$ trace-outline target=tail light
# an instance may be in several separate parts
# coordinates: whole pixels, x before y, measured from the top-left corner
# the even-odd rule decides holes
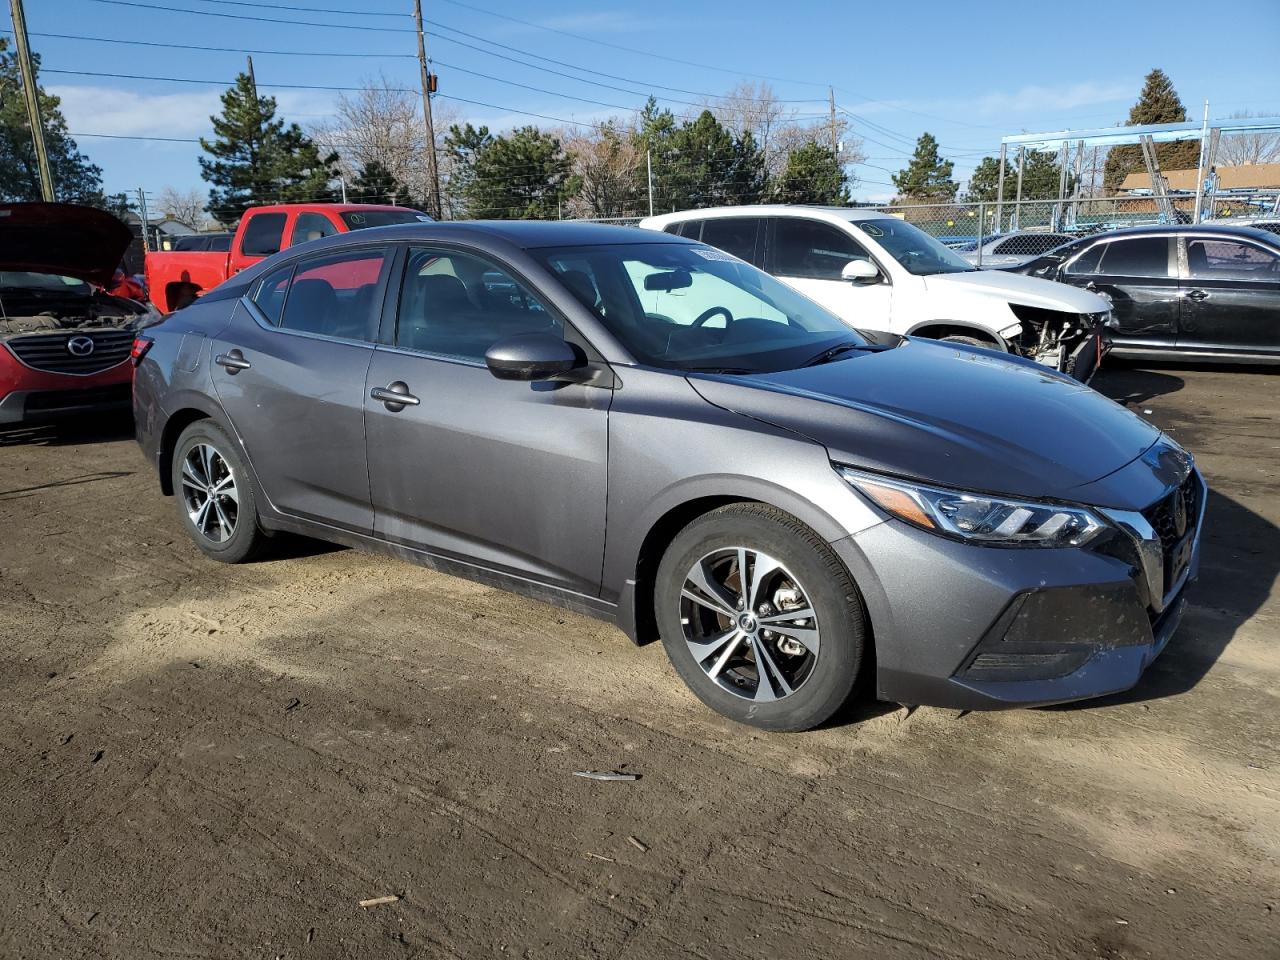
[[[130,358],[134,366],[138,366],[154,343],[154,339],[146,336],[138,335],[133,341],[130,353]]]

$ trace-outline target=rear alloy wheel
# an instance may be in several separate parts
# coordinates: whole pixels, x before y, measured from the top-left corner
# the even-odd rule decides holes
[[[199,421],[186,429],[179,439],[173,459],[173,486],[188,533],[203,553],[219,561],[233,563],[249,559],[260,547],[265,538],[259,527],[253,491],[247,481],[245,470],[234,447],[221,429],[211,421]]]
[[[859,595],[843,565],[823,540],[791,516],[761,504],[734,504],[700,517],[676,537],[660,565],[656,594],[658,622],[668,654],[680,675],[706,704],[735,720],[772,730],[806,730],[825,721],[848,699],[861,665],[866,623]]]

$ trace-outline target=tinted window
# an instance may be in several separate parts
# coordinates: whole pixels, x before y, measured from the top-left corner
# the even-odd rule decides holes
[[[1194,279],[1280,281],[1276,255],[1260,247],[1232,240],[1190,239],[1187,243],[1188,265],[1190,277]]]
[[[279,323],[282,328],[352,340],[374,340],[376,327],[376,294],[385,256],[381,250],[359,250],[346,253],[304,260],[297,265],[285,301],[283,315]]]
[[[502,339],[524,333],[541,332],[563,335],[562,324],[526,286],[492,263],[471,255],[441,250],[419,249],[411,250],[401,291],[396,340],[398,346],[443,356],[482,361],[488,348]],[[574,278],[589,288],[590,278]]]
[[[1059,234],[1023,234],[1009,237],[997,244],[992,250],[992,254],[1032,256],[1038,256],[1070,241],[1071,237]]]
[[[317,213],[301,213],[296,218],[291,237],[290,246],[333,235],[339,232],[337,228],[327,216]]]
[[[778,218],[775,222],[773,250],[773,273],[782,276],[821,279],[840,280],[843,268],[853,259],[871,259],[866,249],[846,233],[826,223],[795,218]]]
[[[685,224],[681,222],[668,223],[663,229],[663,232],[679,236],[682,235],[682,231]]]
[[[245,255],[258,256],[268,256],[280,251],[286,218],[285,213],[258,213],[250,217],[244,227],[242,246],[242,251]]]
[[[1168,277],[1168,240],[1164,236],[1116,240],[1106,245],[1099,272],[1108,276],[1131,277]]]
[[[759,222],[759,218],[749,217],[727,217],[706,220],[702,227],[701,241],[732,254],[747,262],[753,262]]]
[[[1072,275],[1085,275],[1096,274],[1102,255],[1107,244],[1101,243],[1093,246],[1086,251],[1077,259],[1067,267],[1065,272]]]
[[[272,325],[279,325],[289,281],[293,273],[294,265],[290,264],[268,274],[259,281],[252,297],[253,301]]]
[[[218,234],[210,237],[209,242],[208,250],[214,252],[227,252],[230,248],[231,234]]]

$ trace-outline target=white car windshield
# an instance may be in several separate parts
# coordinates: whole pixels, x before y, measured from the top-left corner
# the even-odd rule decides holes
[[[910,273],[921,276],[949,273],[973,272],[976,268],[937,240],[911,224],[895,218],[880,218],[871,220],[853,220],[852,224],[872,239]]]

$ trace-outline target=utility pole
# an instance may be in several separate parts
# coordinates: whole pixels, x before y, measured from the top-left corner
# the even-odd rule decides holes
[[[430,82],[426,55],[421,0],[414,0],[414,13],[417,35],[417,52],[419,63],[423,102],[428,168],[428,177],[432,191],[432,195],[428,202],[433,218],[442,219],[442,206],[434,130],[430,99]]]
[[[831,148],[838,162],[839,155],[839,145],[837,124],[836,109],[833,87],[829,87],[830,132],[831,136]]]
[[[252,56],[247,56],[247,73],[251,90],[255,103],[255,110],[257,105],[258,93],[256,82],[256,78],[253,63]]]
[[[144,252],[151,252],[149,215],[144,187],[138,187],[137,192],[139,204]]]
[[[651,149],[646,149],[646,158],[648,189],[648,202],[649,216],[654,216],[654,204],[653,175],[651,157]]]
[[[54,202],[54,187],[45,143],[43,122],[41,116],[36,82],[30,54],[22,0],[10,0],[12,21],[29,122],[39,175],[42,199],[46,202]]]

